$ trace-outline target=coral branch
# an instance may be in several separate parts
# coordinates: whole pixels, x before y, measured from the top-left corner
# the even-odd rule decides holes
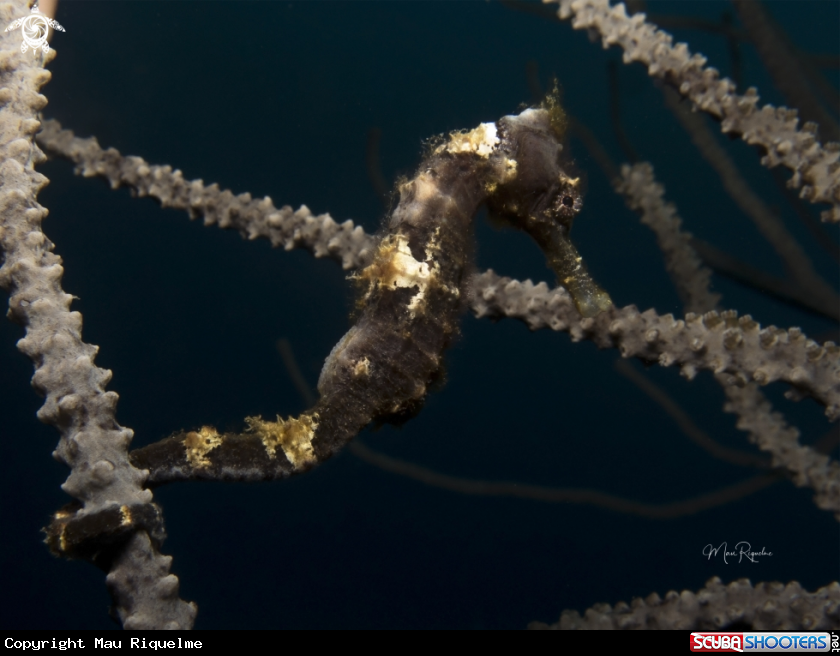
[[[672,277],[685,307],[697,312],[713,310],[717,305],[721,295],[711,293],[708,288],[711,271],[705,268],[691,245],[691,234],[680,230],[682,222],[673,204],[663,201],[664,189],[654,178],[652,166],[645,161],[634,165],[622,165],[621,178],[615,185],[617,192],[625,195],[629,208],[641,211],[641,222],[651,228],[656,235],[658,244],[666,260],[666,267]]]
[[[789,383],[799,391],[806,392],[826,407],[826,414],[832,421],[840,416],[840,349],[832,341],[821,345],[806,338],[798,328],[784,330],[772,326],[763,329],[747,315],[738,319],[736,311],[712,312],[701,315],[689,313],[684,320],[675,320],[672,315],[659,315],[651,309],[642,313],[634,306],[609,310],[596,317],[584,319],[575,311],[570,298],[562,289],[549,290],[545,283],[520,282],[499,276],[490,270],[474,278],[471,306],[477,317],[522,319],[532,330],[549,327],[553,330],[568,332],[574,341],[590,340],[601,348],[619,348],[624,358],[635,357],[666,366],[680,366],[682,374],[690,379],[701,369],[734,374],[740,383],[753,380],[763,385],[779,380]]]
[[[807,630],[823,630],[835,627],[840,619],[840,585],[835,582],[812,593],[807,592],[797,583],[760,583],[754,586],[746,578],[725,585],[715,576],[698,593],[669,591],[662,599],[655,592],[644,599],[634,599],[629,605],[622,602],[613,607],[607,604],[599,604],[587,610],[582,618],[576,611],[564,611],[559,621],[552,625],[533,622],[529,628],[566,630],[575,629],[623,630],[636,629],[685,630],[718,630],[736,623],[746,624],[756,631]]]
[[[39,59],[21,54],[17,44],[5,35],[0,42],[0,87],[4,104],[0,115],[0,245],[4,259],[0,274],[0,285],[10,293],[9,317],[26,328],[26,336],[18,342],[18,348],[36,363],[32,386],[46,398],[37,418],[56,427],[62,433],[54,456],[72,470],[62,489],[82,504],[58,513],[50,532],[50,543],[58,553],[89,557],[107,569],[113,561],[116,565],[108,579],[123,624],[137,628],[191,628],[196,608],[178,599],[178,578],[168,573],[170,559],[161,555],[146,533],[147,525],[137,523],[138,510],[149,509],[156,517],[151,492],[143,488],[147,474],[130,466],[127,448],[134,432],[116,423],[115,412],[118,394],[104,389],[112,374],[92,363],[99,348],[81,341],[81,314],[69,310],[73,297],[63,292],[61,258],[53,252],[53,245],[40,229],[47,212],[35,198],[48,179],[34,170],[34,165],[46,159],[33,140],[40,126],[35,114],[48,102],[37,90],[51,78]],[[98,543],[92,552],[82,533],[73,530],[79,525],[96,526],[100,534],[106,526],[113,528],[114,544]],[[27,10],[26,3],[20,2],[0,7],[0,22],[6,24]],[[43,60],[51,59],[55,51],[48,51]]]
[[[628,17],[623,4],[611,6],[608,0],[544,0],[548,2],[559,2],[558,16],[562,19],[573,17],[573,28],[594,30],[601,35],[604,48],[617,44],[623,48],[625,64],[636,60],[647,66],[649,74],[673,85],[701,110],[719,119],[723,133],[739,135],[749,144],[760,146],[766,152],[761,163],[768,167],[783,165],[794,172],[790,185],[801,189],[800,196],[816,203],[830,203],[833,207],[822,214],[823,221],[839,222],[840,216],[840,143],[833,142],[821,145],[816,137],[817,127],[812,123],[806,123],[800,130],[796,110],[768,105],[758,108],[759,97],[755,88],[748,89],[744,95],[735,94],[735,84],[727,78],[720,79],[717,69],[705,66],[706,58],[699,54],[691,54],[685,43],[672,44],[672,36],[645,21],[645,15],[641,13]]]
[[[185,181],[180,170],[173,170],[171,166],[150,165],[139,157],[125,157],[112,148],[103,151],[95,138],[77,139],[70,130],[63,130],[57,121],[47,120],[38,136],[38,142],[49,152],[60,154],[76,164],[77,172],[86,177],[98,176],[108,180],[113,188],[128,187],[138,196],[149,196],[160,202],[163,207],[186,210],[192,219],[203,215],[205,225],[216,225],[224,229],[236,229],[247,239],[266,238],[275,246],[283,245],[286,250],[304,247],[318,257],[332,257],[340,261],[345,269],[356,268],[366,263],[372,254],[374,239],[349,220],[339,225],[327,214],[313,215],[305,205],[296,210],[288,206],[277,209],[269,197],[254,201],[249,193],[235,195],[214,185],[205,186],[201,180]]]
[[[818,507],[833,512],[840,521],[840,465],[825,455],[799,443],[799,432],[796,428],[788,426],[780,414],[773,412],[769,402],[756,390],[754,385],[750,384],[742,388],[732,385],[726,390],[729,401],[723,409],[738,414],[738,428],[748,432],[751,440],[763,450],[772,454],[774,467],[784,467],[793,475],[796,486],[812,488],[816,493],[814,501]]]

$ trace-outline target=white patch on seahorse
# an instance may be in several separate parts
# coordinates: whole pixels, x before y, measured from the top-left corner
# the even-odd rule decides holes
[[[488,158],[500,141],[497,135],[497,131],[495,123],[482,123],[473,130],[466,132],[456,132],[450,133],[450,142],[441,147],[451,154],[464,153],[474,153],[484,158]]]
[[[419,290],[411,299],[407,307],[411,318],[414,318],[424,302],[428,288],[434,276],[435,272],[427,262],[422,262],[415,259],[412,254],[406,237],[402,235],[396,235],[396,242],[387,276],[382,279],[382,284],[391,287],[411,288],[416,286]],[[437,269],[436,262],[433,267]]]
[[[411,253],[407,238],[403,235],[398,234],[393,236],[394,241],[389,266],[381,280],[382,284],[389,287],[409,288],[416,286],[420,289],[417,295],[424,294],[433,275],[428,263],[416,260]]]

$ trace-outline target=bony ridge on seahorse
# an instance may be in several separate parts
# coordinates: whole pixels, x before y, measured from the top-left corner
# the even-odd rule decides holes
[[[429,148],[414,178],[398,184],[399,200],[370,263],[353,276],[363,286],[357,321],[327,357],[317,386],[321,396],[313,408],[296,418],[272,421],[250,416],[246,432],[221,433],[209,426],[181,433],[130,453],[135,466],[150,471],[149,485],[192,479],[253,481],[279,478],[308,469],[332,455],[371,422],[400,423],[421,409],[429,387],[442,376],[444,351],[456,336],[472,265],[473,217],[484,203],[494,215],[533,236],[583,316],[593,316],[611,306],[610,297],[592,281],[568,235],[582,204],[580,180],[562,163],[564,114],[554,98],[550,97],[541,105],[467,131],[455,132]]]

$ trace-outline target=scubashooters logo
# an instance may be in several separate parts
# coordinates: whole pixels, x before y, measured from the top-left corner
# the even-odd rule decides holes
[[[26,53],[29,47],[33,49],[33,55],[37,52],[38,48],[42,49],[43,53],[47,53],[50,48],[47,39],[49,32],[49,28],[64,32],[65,30],[58,22],[42,14],[39,9],[37,3],[32,7],[31,12],[28,16],[14,20],[4,31],[9,32],[21,28],[23,37],[23,41],[21,45],[21,52]]]
[[[789,653],[826,652],[830,651],[830,635],[825,632],[820,633],[790,632],[752,632],[748,633],[728,632],[692,632],[690,638],[690,651],[695,652],[772,652]]]

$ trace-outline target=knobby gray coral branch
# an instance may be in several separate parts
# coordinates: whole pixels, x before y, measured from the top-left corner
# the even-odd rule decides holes
[[[561,19],[572,18],[573,28],[592,30],[600,34],[604,46],[617,45],[624,49],[624,63],[638,61],[648,67],[648,74],[672,84],[699,109],[719,119],[723,133],[740,135],[747,143],[762,147],[766,153],[761,162],[768,167],[783,165],[794,173],[789,184],[794,188],[800,188],[800,196],[813,202],[831,204],[832,208],[822,213],[823,221],[840,222],[840,143],[832,142],[822,145],[817,139],[817,126],[810,122],[799,128],[796,110],[768,105],[758,108],[759,97],[756,88],[750,88],[742,95],[737,94],[735,84],[727,78],[720,79],[717,69],[705,66],[707,59],[698,53],[692,55],[684,42],[674,45],[672,36],[646,21],[643,12],[628,17],[623,3],[611,6],[608,0],[543,0],[560,3],[558,14]]]
[[[663,630],[719,630],[734,623],[743,623],[758,631],[805,630],[824,630],[837,627],[840,616],[840,586],[836,581],[810,594],[794,581],[786,585],[779,583],[760,583],[754,586],[745,578],[725,585],[715,576],[699,591],[668,592],[663,599],[654,593],[644,599],[636,598],[629,604],[621,602],[612,607],[608,604],[599,604],[586,610],[583,617],[575,611],[564,611],[557,623],[550,625],[534,622],[528,628],[563,630],[579,629],[598,630],[658,629]]]
[[[750,441],[757,444],[764,451],[771,453],[774,466],[786,468],[793,476],[796,485],[810,487],[816,491],[815,502],[818,507],[834,512],[840,521],[840,464],[806,446],[799,444],[799,431],[794,427],[788,426],[780,414],[772,411],[770,403],[751,385],[739,387],[730,382],[727,392],[728,402],[724,407],[726,411],[735,413],[739,417],[737,427],[749,433]]]
[[[191,219],[202,216],[206,225],[216,225],[225,229],[236,229],[247,239],[266,238],[276,247],[281,245],[287,250],[302,248],[309,250],[317,257],[331,257],[340,261],[344,269],[353,269],[365,265],[372,255],[375,239],[350,220],[337,224],[328,213],[313,215],[305,205],[295,210],[288,206],[277,209],[270,198],[253,199],[249,193],[236,195],[228,190],[220,190],[217,184],[206,186],[202,180],[186,181],[180,171],[168,166],[151,165],[139,157],[122,155],[112,147],[103,151],[95,138],[79,139],[69,130],[63,130],[56,120],[46,120],[37,141],[52,153],[67,158],[76,165],[76,172],[86,177],[103,177],[114,188],[125,186],[138,196],[149,196],[160,202],[163,207],[188,211]]]
[[[751,380],[763,385],[776,381],[788,382],[799,392],[807,392],[826,407],[826,415],[833,420],[840,416],[840,349],[830,341],[820,345],[806,338],[799,328],[781,329],[772,326],[763,329],[747,315],[739,318],[736,311],[712,312],[701,315],[690,313],[682,320],[650,310],[640,313],[635,306],[611,309],[593,318],[582,318],[574,309],[567,294],[561,288],[550,290],[545,283],[519,282],[488,271],[475,277],[472,310],[480,317],[521,319],[533,330],[544,328],[568,332],[574,341],[588,340],[603,348],[618,348],[624,358],[634,357],[666,366],[679,366],[683,375],[691,380],[700,369],[736,375],[739,385]]]
[[[799,430],[787,426],[781,414],[773,412],[772,407],[755,383],[745,383],[729,373],[715,371],[715,378],[722,386],[728,399],[725,409],[738,415],[738,428],[749,432],[751,441],[773,454],[773,466],[784,467],[793,474],[796,485],[810,487],[816,491],[815,503],[822,508],[833,512],[840,520],[840,465],[799,442]],[[646,162],[630,167],[622,166],[622,180],[616,185],[617,191],[625,195],[630,207],[642,212],[642,221],[655,232],[672,280],[684,299],[686,308],[695,312],[701,312],[713,308],[718,299],[709,292],[709,271],[703,267],[690,242],[690,235],[681,231],[681,222],[673,206],[663,201],[664,187],[654,179],[652,166]]]
[[[632,166],[624,164],[621,168],[621,178],[614,183],[617,192],[624,195],[629,207],[641,213],[641,222],[651,228],[655,233],[659,247],[666,260],[666,268],[671,275],[684,306],[696,312],[710,311],[717,306],[720,296],[709,291],[710,270],[702,265],[700,258],[691,246],[691,234],[681,231],[682,221],[673,204],[663,201],[664,187],[655,180],[652,166],[645,161]]]
[[[50,540],[55,551],[90,558],[109,571],[108,580],[121,621],[128,628],[190,628],[197,609],[178,598],[178,578],[168,572],[171,559],[159,553],[157,546],[163,534],[159,513],[152,503],[152,493],[143,487],[147,474],[129,464],[127,447],[134,433],[116,422],[115,411],[118,395],[105,389],[112,372],[96,367],[93,361],[98,348],[81,340],[82,315],[69,310],[73,297],[61,289],[62,259],[53,252],[53,245],[40,229],[48,211],[35,200],[39,191],[49,181],[33,167],[46,159],[33,140],[41,125],[36,115],[48,102],[38,91],[51,77],[42,66],[54,56],[54,50],[37,57],[20,51],[19,42],[7,34],[0,36],[0,211],[0,245],[4,259],[0,274],[0,285],[10,293],[9,317],[24,326],[27,333],[17,346],[37,367],[31,384],[46,400],[38,414],[40,420],[56,427],[62,435],[54,455],[72,470],[62,489],[79,502],[58,514]],[[26,1],[0,5],[0,23],[6,24],[29,11]],[[94,527],[107,538],[88,545],[83,536],[84,528]]]

